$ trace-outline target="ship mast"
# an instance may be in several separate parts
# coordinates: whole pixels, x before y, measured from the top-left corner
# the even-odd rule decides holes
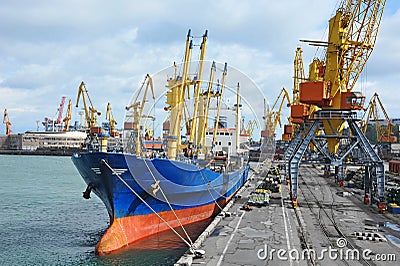
[[[217,112],[214,129],[212,143],[212,147],[214,147],[216,138],[216,136],[218,129],[219,120],[220,116],[220,112],[222,103],[223,92],[224,92],[225,81],[227,73],[227,63],[225,63],[224,68],[224,70],[222,76],[221,87],[220,92],[215,96],[219,96],[218,106],[217,108]]]
[[[196,138],[197,129],[198,123],[198,116],[196,115],[198,112],[199,105],[200,91],[202,81],[202,77],[204,62],[206,50],[207,40],[207,35],[208,31],[206,29],[200,48],[201,52],[200,54],[199,69],[196,81],[194,83],[194,105],[193,116],[190,131],[189,143],[197,143]]]
[[[182,111],[184,103],[185,90],[190,83],[190,80],[188,80],[188,73],[190,62],[190,58],[193,45],[191,38],[191,30],[189,29],[187,36],[185,54],[183,67],[183,71],[181,79],[177,78],[175,80],[171,79],[168,80],[168,84],[166,87],[171,90],[167,92],[167,101],[166,103],[170,106],[166,107],[170,110],[170,119],[171,129],[170,134],[167,138],[168,144],[168,150],[167,154],[169,159],[175,160],[178,152],[181,141],[181,135],[180,124],[182,115]]]
[[[235,122],[236,128],[236,141],[235,145],[236,149],[236,153],[238,153],[239,149],[239,145],[240,129],[240,106],[241,108],[240,99],[240,85],[238,81],[237,88],[237,94],[235,108],[236,106],[236,124]]]

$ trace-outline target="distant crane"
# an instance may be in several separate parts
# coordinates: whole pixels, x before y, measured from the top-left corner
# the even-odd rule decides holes
[[[101,115],[101,112],[94,108],[93,104],[89,96],[85,83],[82,81],[80,85],[78,90],[78,94],[76,104],[76,108],[78,108],[78,106],[80,98],[82,98],[83,103],[84,107],[83,108],[85,117],[84,124],[84,129],[89,131],[97,125],[97,117]],[[87,103],[87,99],[88,100],[90,105],[88,107]]]
[[[68,106],[67,105],[67,110],[65,118],[64,117],[63,122],[65,123],[64,126],[63,132],[64,131],[66,132],[69,131],[70,123],[72,116],[72,101],[73,100],[69,99]]]
[[[60,127],[62,119],[64,104],[65,106],[65,101],[66,97],[64,96],[63,95],[58,109],[57,108],[56,116],[57,114],[57,119],[55,120],[52,118],[50,118],[46,117],[44,121],[42,123],[45,128],[46,131],[53,130],[51,131],[56,131],[56,129]]]
[[[9,120],[7,109],[4,110],[3,122],[6,126],[6,135],[8,135],[12,134],[11,127],[12,124],[11,123]]]
[[[264,137],[266,137],[271,138],[275,136],[275,131],[278,124],[281,126],[281,121],[280,119],[281,113],[285,99],[287,102],[287,106],[290,106],[291,101],[288,93],[286,89],[282,88],[280,92],[271,109],[270,110],[268,105],[266,112],[263,118],[265,121],[265,126]]]
[[[365,135],[370,119],[373,118],[375,123],[376,129],[376,135],[378,143],[390,143],[397,142],[397,137],[393,135],[392,128],[395,124],[390,119],[377,93],[375,93],[371,99],[362,119],[360,128],[362,129]],[[384,116],[384,124],[380,125],[379,111],[379,107]]]
[[[151,116],[143,115],[144,107],[147,100],[147,94],[150,87],[152,95],[153,100],[155,99],[153,83],[151,76],[147,74],[134,100],[130,105],[125,108],[128,111],[133,109],[133,114],[126,115],[133,118],[133,124],[134,136],[133,135],[134,140],[131,140],[136,143],[130,143],[135,147],[135,151],[136,155],[140,155],[141,151],[141,127],[142,129],[141,120],[144,118],[148,118],[155,119]],[[145,90],[144,90],[141,103],[139,100],[141,93],[145,85]]]
[[[109,122],[110,128],[110,136],[115,137],[119,135],[119,132],[115,130],[115,126],[117,123],[113,116],[111,109],[111,105],[109,101],[107,105],[106,116],[106,120],[110,121]]]

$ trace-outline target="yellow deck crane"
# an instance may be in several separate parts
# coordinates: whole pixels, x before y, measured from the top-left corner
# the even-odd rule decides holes
[[[127,118],[133,118],[133,123],[128,127],[133,130],[133,134],[129,137],[128,152],[135,152],[136,155],[140,156],[141,154],[142,126],[142,119],[145,118],[155,119],[153,116],[143,115],[144,107],[147,100],[147,96],[149,88],[151,89],[152,97],[153,101],[155,99],[153,83],[151,76],[147,74],[135,98],[131,104],[125,108],[128,112],[133,108],[132,114],[127,115]],[[138,100],[141,94],[144,87],[145,86],[141,102]]]
[[[79,102],[80,98],[82,98],[83,104],[83,108],[85,117],[84,122],[84,129],[92,134],[100,134],[101,132],[101,127],[97,127],[97,122],[98,116],[102,115],[101,114],[98,110],[94,108],[93,104],[89,96],[85,83],[82,81],[80,85],[78,90],[78,94],[76,104],[76,108],[80,107],[79,106]],[[87,103],[87,99],[88,100],[90,105],[88,107]]]
[[[216,119],[215,120],[215,124],[213,132],[213,136],[212,143],[213,147],[214,147],[216,140],[217,132],[219,127],[220,113],[221,113],[222,101],[224,93],[226,76],[227,76],[227,63],[225,63],[224,68],[222,75],[221,86],[218,92],[213,94],[214,97],[219,97],[217,111]]]
[[[11,127],[12,124],[11,123],[9,120],[7,109],[4,110],[3,123],[5,124],[6,128],[6,135],[8,135],[12,134]]]
[[[206,148],[205,144],[206,138],[205,140],[206,133],[208,126],[208,120],[209,110],[211,98],[216,96],[214,90],[213,92],[214,77],[216,70],[216,65],[213,61],[211,68],[209,80],[207,90],[200,95],[199,100],[199,107],[197,115],[198,119],[198,129],[197,148],[200,153],[204,153]],[[215,127],[218,128],[218,126]],[[215,139],[212,140],[215,141]]]
[[[361,121],[361,125],[360,127],[365,134],[371,118],[374,120],[376,129],[376,141],[379,143],[392,143],[397,142],[397,137],[393,135],[392,128],[394,125],[393,121],[389,117],[377,93],[374,94],[369,103],[366,109],[363,117]],[[384,116],[383,122],[382,126],[380,123],[379,108]]]
[[[110,102],[108,102],[106,112],[106,119],[109,123],[110,129],[110,135],[111,137],[115,137],[119,136],[119,132],[115,130],[115,126],[117,123],[113,116]]]
[[[288,147],[286,156],[287,174],[290,179],[292,204],[297,207],[297,176],[300,162],[308,161],[312,162],[319,158],[319,162],[329,167],[333,165],[335,169],[335,181],[343,185],[345,162],[353,156],[357,156],[357,163],[366,167],[365,176],[365,202],[367,203],[374,193],[379,202],[378,206],[381,211],[385,210],[384,197],[384,169],[383,164],[356,123],[356,110],[362,110],[365,98],[360,92],[353,91],[354,87],[374,48],[386,0],[343,0],[339,8],[329,22],[328,41],[303,41],[315,46],[323,47],[325,51],[322,58],[313,60],[309,67],[309,75],[307,81],[300,83],[300,102],[304,104],[312,104],[322,108],[309,115],[308,124],[301,133],[292,140]],[[318,154],[306,153],[310,143],[314,145]],[[343,131],[346,125],[351,133],[343,135]],[[357,151],[364,153],[361,157]]]
[[[285,99],[287,103],[287,106],[290,106],[291,101],[288,93],[286,89],[282,88],[280,92],[271,109],[270,109],[268,105],[266,113],[263,118],[265,121],[265,131],[262,133],[263,137],[272,138],[276,135],[275,134],[276,128],[278,124],[281,126],[281,118],[280,120],[281,113]]]
[[[67,105],[67,110],[65,118],[64,117],[63,121],[65,124],[64,123],[64,127],[63,131],[65,132],[69,131],[70,123],[72,116],[72,101],[73,100],[69,99],[68,106]]]

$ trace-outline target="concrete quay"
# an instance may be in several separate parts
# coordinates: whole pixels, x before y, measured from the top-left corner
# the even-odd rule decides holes
[[[257,184],[264,176],[254,174],[248,184],[242,188],[225,211],[230,212],[231,216],[219,217],[214,224],[208,228],[208,232],[196,242],[196,248],[201,249],[205,252],[203,256],[195,257],[189,254],[184,255],[175,265],[349,265],[400,265],[400,217],[392,214],[379,214],[375,206],[366,205],[362,202],[361,191],[338,187],[334,180],[323,177],[323,170],[309,166],[301,166],[299,178],[299,203],[296,209],[292,208],[290,200],[288,187],[282,183],[282,192],[273,194],[269,205],[264,207],[254,207],[250,210],[243,208],[246,204],[250,193],[254,190]]]

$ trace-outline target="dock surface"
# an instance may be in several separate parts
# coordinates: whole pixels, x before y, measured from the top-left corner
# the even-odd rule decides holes
[[[362,201],[361,190],[340,187],[330,178],[323,177],[323,170],[310,166],[301,166],[299,180],[299,203],[297,208],[293,209],[290,200],[288,186],[282,183],[281,193],[273,193],[269,205],[261,207],[252,206],[251,210],[245,208],[249,195],[264,176],[254,174],[251,181],[236,196],[228,211],[232,214],[221,219],[201,244],[199,248],[205,251],[205,255],[199,258],[182,257],[176,264],[207,265],[381,265],[400,265],[400,219],[398,215],[388,214],[380,214],[375,206],[365,205]]]

